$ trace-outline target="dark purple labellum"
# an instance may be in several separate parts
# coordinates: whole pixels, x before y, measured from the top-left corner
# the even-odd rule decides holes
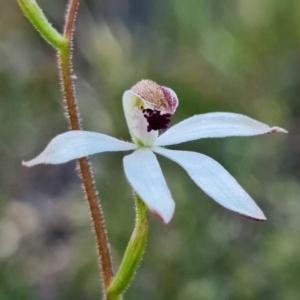
[[[170,122],[170,120],[171,114],[164,114],[162,115],[160,111],[156,110],[148,109],[143,109],[142,111],[144,115],[144,116],[147,120],[148,121],[147,132],[149,132],[152,130],[158,130],[162,129],[165,130],[167,129]]]

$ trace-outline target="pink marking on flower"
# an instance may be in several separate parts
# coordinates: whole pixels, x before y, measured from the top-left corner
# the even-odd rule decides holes
[[[267,220],[265,219],[260,219],[254,218],[244,214],[238,214],[248,219],[249,219],[259,222],[263,222]]]
[[[288,133],[288,131],[282,128],[278,127],[272,127],[268,133],[267,131],[267,134],[276,133]]]
[[[174,113],[178,105],[178,99],[176,94],[169,88],[164,86],[160,86],[160,88],[162,91],[170,109],[170,113]]]
[[[157,211],[153,209],[149,208],[153,214],[165,223],[166,223],[163,218],[158,212],[159,211]]]

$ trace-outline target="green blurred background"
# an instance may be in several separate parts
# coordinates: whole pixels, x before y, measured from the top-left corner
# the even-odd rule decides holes
[[[159,159],[177,205],[174,217],[168,226],[150,214],[150,234],[146,254],[125,299],[161,300],[202,300],[300,299],[300,203],[299,199],[300,117],[300,0],[294,0],[144,0],[86,0],[81,3],[77,21],[74,45],[74,65],[78,102],[85,130],[99,131],[129,141],[129,137],[121,106],[122,93],[144,77],[174,89],[181,103],[172,120],[174,124],[192,115],[215,111],[227,111],[245,114],[268,124],[286,128],[290,133],[245,138],[207,139],[174,146],[173,149],[187,149],[204,153],[216,159],[234,176],[256,201],[268,217],[267,222],[257,222],[244,218],[221,207],[199,190],[180,167],[164,159]],[[52,137],[67,130],[67,123],[64,117],[54,50],[42,40],[22,14],[15,1],[0,0],[0,215],[0,299],[77,300],[101,299],[101,286],[89,213],[81,191],[75,162],[57,166],[41,166],[30,169],[21,166],[21,161],[31,159],[41,151]],[[133,228],[134,215],[131,191],[122,170],[122,153],[96,155],[91,158],[94,166],[97,186],[102,200],[115,266],[117,268]],[[39,3],[55,27],[62,28],[67,1],[55,0],[40,0]]]

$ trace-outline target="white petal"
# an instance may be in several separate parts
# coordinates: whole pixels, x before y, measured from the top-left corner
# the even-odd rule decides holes
[[[153,212],[163,219],[164,223],[168,223],[171,219],[174,213],[175,205],[156,157],[149,148],[141,148],[129,155],[124,157],[124,168],[127,179],[133,188],[149,208]]]
[[[211,158],[202,154],[193,152],[169,150],[157,147],[152,150],[172,160],[182,166],[197,185],[205,192],[217,202],[223,206],[244,216],[258,220],[265,220],[266,218],[261,210],[252,199],[237,182],[221,165]]]
[[[240,114],[216,112],[214,113],[208,113],[191,117],[175,125],[156,139],[156,146],[163,146],[177,144],[188,141],[204,138],[209,138],[233,136],[249,136],[277,132],[287,133],[287,131],[278,127],[270,127],[267,125],[251,118]]]
[[[124,151],[136,149],[136,145],[116,139],[107,135],[94,132],[82,131],[77,131],[73,130],[59,135],[52,139],[44,151],[38,156],[32,160],[27,162],[23,162],[23,165],[30,167],[39,164],[58,164],[67,162],[71,160],[102,152],[115,151]]]

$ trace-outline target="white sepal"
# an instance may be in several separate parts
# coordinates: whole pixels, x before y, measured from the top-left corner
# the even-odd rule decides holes
[[[203,138],[211,138],[233,136],[250,136],[271,133],[278,132],[287,133],[287,131],[278,127],[270,127],[267,125],[251,118],[240,114],[216,112],[214,113],[210,113],[193,116],[173,126],[160,136],[157,138],[155,145],[160,146],[172,145]]]
[[[252,199],[237,182],[221,165],[211,158],[202,154],[194,152],[169,150],[160,147],[156,147],[152,150],[170,159],[179,164],[189,175],[192,179],[200,188],[217,202],[223,206],[244,216],[258,220],[266,220],[265,216],[261,210]]]
[[[166,224],[170,221],[173,215],[175,207],[175,204],[168,187],[159,164],[156,157],[149,148],[140,148],[133,153],[124,157],[123,161],[125,173],[128,180],[132,187],[146,204],[150,210],[161,218]]]
[[[119,140],[110,136],[94,132],[84,131],[77,131],[73,130],[59,135],[52,139],[43,152],[35,158],[27,162],[23,162],[23,165],[29,167],[40,164],[58,164],[67,162],[71,160],[102,152],[119,151],[124,151],[136,149],[137,146],[135,144]]]

